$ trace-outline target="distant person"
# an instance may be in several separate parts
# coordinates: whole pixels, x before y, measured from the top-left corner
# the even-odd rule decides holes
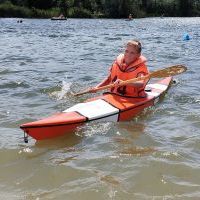
[[[130,20],[134,19],[133,18],[132,14],[129,14],[128,19]]]
[[[150,73],[149,72],[145,63],[147,61],[145,57],[141,55],[141,51],[142,49],[141,44],[139,41],[135,40],[131,40],[129,41],[128,41],[125,47],[125,51],[124,53],[119,55],[114,62],[110,70],[109,76],[94,88],[90,88],[90,92],[95,92],[96,88],[100,87],[113,83],[116,85],[112,89],[111,87],[110,92],[125,96],[136,97],[146,97],[146,94],[144,90],[148,80],[140,81],[139,81],[122,86],[118,86],[121,81],[125,81],[131,79],[148,75]]]
[[[59,16],[60,19],[64,19],[66,17],[61,13]]]
[[[164,16],[164,14],[163,14],[159,17],[163,18]]]

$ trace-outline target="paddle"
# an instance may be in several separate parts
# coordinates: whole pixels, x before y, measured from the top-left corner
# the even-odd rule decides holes
[[[121,86],[125,85],[139,81],[152,78],[161,78],[165,77],[174,76],[182,73],[186,71],[188,69],[183,65],[177,65],[169,67],[163,69],[157,70],[148,74],[148,75],[141,77],[130,79],[125,81],[121,81],[117,86]],[[82,92],[74,94],[74,96],[77,96],[92,92],[94,92],[111,88],[116,86],[117,85],[113,83],[111,84],[94,89],[87,89]]]

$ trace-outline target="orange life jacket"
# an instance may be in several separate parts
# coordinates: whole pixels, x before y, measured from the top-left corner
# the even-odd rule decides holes
[[[124,81],[130,79],[136,78],[138,77],[147,75],[149,73],[147,67],[145,63],[147,61],[145,57],[141,55],[138,59],[129,65],[127,66],[124,61],[124,54],[120,54],[117,58],[113,64],[111,68],[111,72],[110,76],[111,78],[111,82],[115,82],[117,79],[124,80]],[[117,93],[126,96],[138,97],[142,97],[146,96],[144,89],[148,81],[144,81],[143,87],[137,88],[129,84],[124,86],[111,88],[111,92]]]

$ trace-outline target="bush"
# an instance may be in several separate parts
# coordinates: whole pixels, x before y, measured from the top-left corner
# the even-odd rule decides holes
[[[30,18],[49,18],[53,16],[58,16],[60,12],[60,9],[56,8],[53,8],[49,10],[42,10],[34,8],[29,9],[29,8],[18,6],[13,5],[11,2],[8,1],[0,5],[0,17],[13,17]]]
[[[93,14],[88,10],[83,8],[73,7],[71,8],[70,8],[68,12],[68,16],[74,18],[93,18]]]
[[[9,2],[6,2],[0,5],[0,16],[3,17],[26,17],[30,15],[31,15],[31,11],[27,8],[18,6],[14,6],[13,4]]]

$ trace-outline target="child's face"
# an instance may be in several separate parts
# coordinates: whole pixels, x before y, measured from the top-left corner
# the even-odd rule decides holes
[[[136,60],[140,55],[140,52],[139,54],[136,48],[136,47],[130,45],[126,47],[124,55],[124,59],[126,64],[128,65]]]

